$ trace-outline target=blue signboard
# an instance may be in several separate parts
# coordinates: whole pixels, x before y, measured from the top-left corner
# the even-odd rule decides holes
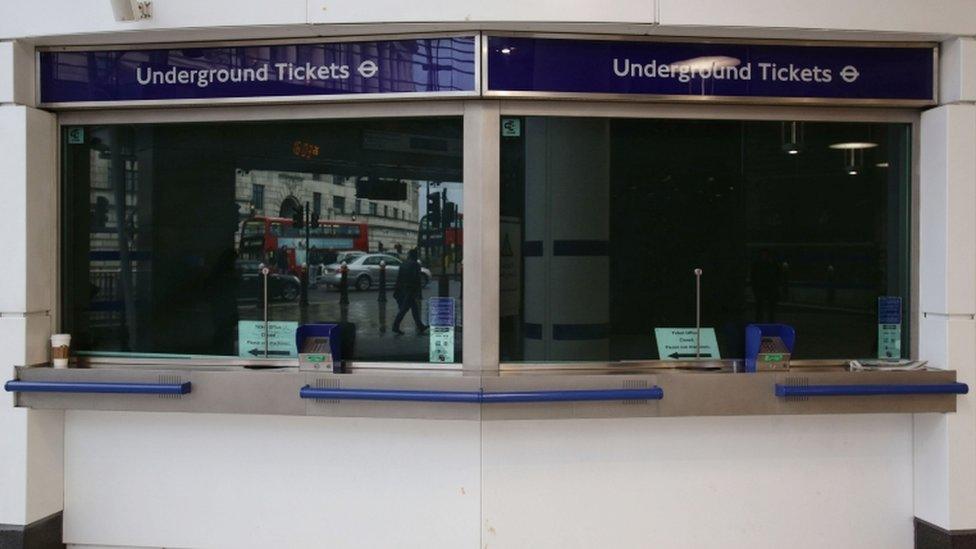
[[[899,297],[886,296],[878,298],[878,324],[901,324],[902,320],[902,299]]]
[[[222,98],[295,97],[346,97],[419,94],[476,95],[476,40],[474,36],[460,36],[376,41],[251,45],[160,49],[76,51],[46,51],[40,53],[40,100],[43,105],[118,102],[209,100]]]
[[[432,297],[428,299],[428,309],[429,325],[437,327],[454,327],[456,323],[455,310],[455,298],[449,297]]]
[[[701,42],[589,40],[492,36],[487,39],[487,95],[517,95],[521,93],[605,94],[669,99],[712,98],[734,100],[754,98],[853,103],[872,102],[887,104],[935,104],[935,47],[927,45],[896,46],[890,45],[798,45]]]

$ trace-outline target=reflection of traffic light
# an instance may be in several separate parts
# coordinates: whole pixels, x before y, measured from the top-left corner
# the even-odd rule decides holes
[[[445,227],[449,227],[453,225],[456,221],[457,217],[457,204],[453,202],[445,202],[443,212],[443,224]]]
[[[427,206],[428,222],[431,227],[439,227],[441,224],[441,193],[430,193],[427,197]]]
[[[304,224],[304,213],[303,208],[299,207],[294,210],[292,215],[293,227],[297,229],[303,228]]]

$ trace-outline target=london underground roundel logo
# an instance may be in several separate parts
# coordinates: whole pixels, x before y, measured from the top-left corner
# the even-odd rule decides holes
[[[859,76],[859,72],[855,67],[851,65],[847,65],[841,69],[840,74],[841,77],[845,82],[850,83],[854,82]]]

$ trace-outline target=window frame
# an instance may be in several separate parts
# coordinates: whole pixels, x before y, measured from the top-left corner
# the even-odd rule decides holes
[[[89,125],[192,123],[249,122],[264,122],[298,120],[322,120],[421,118],[461,118],[463,139],[466,143],[467,133],[464,100],[437,100],[432,101],[388,101],[378,102],[243,106],[222,106],[203,109],[182,107],[61,111],[57,115],[58,144],[66,126]],[[445,364],[408,362],[377,362],[353,361],[348,364],[353,369],[408,369],[455,370],[470,369],[472,363],[481,362],[475,357],[469,357],[468,335],[462,330],[463,362]],[[64,256],[61,240],[64,228],[63,194],[64,190],[64,168],[60,154],[56,160],[57,170],[59,213],[57,217],[58,258],[55,276],[57,281],[57,313],[64,305],[61,279]],[[470,291],[470,274],[480,268],[482,254],[464,247],[464,253],[474,264],[463,273],[464,302],[479,295]],[[248,361],[231,356],[220,357],[227,367],[239,367]],[[462,161],[464,182],[469,178],[467,146],[463,144]],[[465,209],[477,207],[467,196],[468,185],[465,183]],[[59,327],[63,316],[56,314],[55,321]],[[113,354],[112,362],[119,363],[118,355]],[[469,308],[476,310],[480,308],[476,305]],[[467,313],[467,304],[463,309]]]
[[[315,104],[153,108],[63,111],[58,113],[59,137],[64,126],[96,124],[115,124],[318,120],[372,118],[461,117],[463,126],[463,165],[465,225],[463,291],[463,363],[445,365],[390,362],[382,363],[352,362],[353,369],[381,368],[491,371],[533,368],[532,363],[499,364],[499,322],[481,319],[498,319],[499,295],[500,232],[499,193],[500,122],[502,116],[530,116],[710,119],[780,121],[905,123],[910,125],[911,143],[910,217],[908,262],[910,354],[917,359],[919,318],[919,202],[920,110],[907,108],[797,106],[778,106],[769,101],[762,104],[675,103],[638,101],[602,101],[538,99],[524,100],[472,98],[467,100],[388,101]],[[59,256],[56,278],[58,286],[58,309],[62,306],[60,269],[63,259]],[[62,181],[62,165],[58,162],[58,180]],[[572,367],[587,368],[593,364],[580,363]],[[228,356],[228,366],[240,365]],[[59,235],[62,218],[58,215]]]
[[[922,314],[919,308],[919,253],[920,141],[919,137],[921,110],[906,108],[895,108],[800,106],[778,106],[773,99],[766,104],[747,105],[706,102],[698,103],[680,103],[624,101],[561,101],[521,99],[500,101],[499,120],[507,116],[532,117],[654,119],[768,121],[836,122],[857,123],[900,123],[909,125],[910,150],[909,213],[907,268],[909,305],[905,319],[909,332],[909,359],[918,360],[919,325]],[[500,370],[541,369],[573,367],[588,368],[598,365],[618,364],[615,360],[595,363],[550,363],[516,362],[499,364]],[[499,227],[502,219],[497,215],[494,224]],[[496,141],[500,152],[500,135],[496,134]],[[497,331],[499,323],[493,323]],[[497,343],[499,333],[494,334]]]

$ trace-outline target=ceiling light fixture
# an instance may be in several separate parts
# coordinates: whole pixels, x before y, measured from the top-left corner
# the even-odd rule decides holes
[[[803,134],[804,132],[803,124],[801,122],[793,121],[791,122],[783,122],[781,128],[781,149],[786,153],[790,155],[797,155],[802,151],[804,138]]]
[[[849,150],[860,150],[878,147],[878,143],[868,142],[843,142],[839,143],[835,143],[828,146],[832,149]]]

